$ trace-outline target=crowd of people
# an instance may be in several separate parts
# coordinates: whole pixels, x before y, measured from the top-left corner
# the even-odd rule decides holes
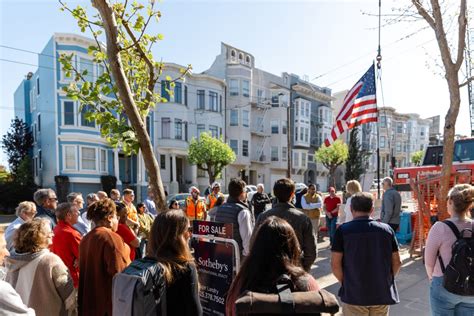
[[[5,263],[6,272],[0,281],[0,315],[112,315],[112,284],[114,276],[124,270],[133,260],[147,256],[155,259],[163,266],[167,289],[166,306],[169,315],[203,315],[200,298],[198,271],[189,242],[192,235],[191,222],[195,220],[207,220],[233,224],[233,238],[238,245],[242,264],[227,294],[226,315],[236,315],[235,302],[248,291],[264,293],[278,293],[276,285],[284,275],[294,292],[321,291],[311,272],[318,255],[317,243],[320,238],[321,218],[325,219],[330,243],[332,272],[341,285],[339,295],[344,315],[388,315],[389,306],[399,302],[395,278],[401,268],[399,248],[395,233],[400,223],[401,196],[393,187],[392,179],[385,178],[380,220],[373,220],[374,202],[372,194],[363,191],[357,180],[347,181],[345,198],[340,197],[332,186],[325,198],[312,183],[304,190],[297,192],[293,180],[284,178],[275,182],[273,188],[273,201],[264,191],[264,186],[260,183],[252,199],[248,200],[245,181],[231,178],[227,188],[228,197],[223,196],[220,183],[213,183],[204,198],[197,187],[192,187],[182,209],[177,200],[171,200],[166,210],[157,209],[151,189],[144,201],[134,205],[135,195],[132,189],[112,190],[109,195],[102,191],[86,195],[85,202],[82,193],[72,192],[67,195],[67,201],[58,205],[57,194],[51,189],[39,189],[33,196],[34,203],[29,201],[21,202],[16,209],[17,217],[0,237],[0,264]],[[430,231],[425,254],[427,273],[431,281],[430,298],[433,315],[456,315],[473,314],[474,298],[451,293],[442,287],[445,267],[451,260],[451,248],[457,239],[449,223],[437,222]],[[448,202],[449,220],[460,231],[473,226],[468,215],[474,199],[474,188],[469,185],[457,185],[450,190]]]

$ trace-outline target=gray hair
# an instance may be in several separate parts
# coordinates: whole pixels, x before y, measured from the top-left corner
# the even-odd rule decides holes
[[[80,196],[82,196],[82,193],[74,192],[72,192],[67,195],[67,202],[72,203],[74,203],[75,199]]]
[[[55,214],[58,220],[65,220],[66,217],[73,207],[77,207],[72,203],[68,202],[64,202],[64,203],[59,204],[55,211]]]
[[[385,177],[383,180],[383,182],[387,183],[391,188],[393,186],[393,182],[392,178],[388,177]]]
[[[19,204],[15,209],[16,213],[16,216],[20,217],[21,214],[27,213],[31,213],[35,211],[36,211],[36,205],[32,202],[28,201],[24,201],[20,203]]]
[[[257,185],[257,189],[259,188],[263,188],[261,189],[264,190],[264,184],[260,183],[258,184]]]
[[[86,196],[87,202],[94,200],[98,200],[99,199],[97,195],[98,194],[92,193],[90,193]]]
[[[53,190],[49,188],[45,189],[40,189],[35,192],[33,198],[37,205],[42,206],[49,197],[51,193],[54,193],[54,190]]]

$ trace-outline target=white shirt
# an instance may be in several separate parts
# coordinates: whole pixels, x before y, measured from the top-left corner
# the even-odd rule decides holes
[[[353,197],[349,197],[346,201],[343,212],[345,214],[340,214],[338,217],[337,223],[338,225],[346,223],[353,220],[353,218],[350,205],[351,205],[351,198]]]
[[[7,228],[5,231],[4,235],[6,242],[8,251],[12,251],[14,247],[13,246],[13,238],[14,234],[19,227],[25,222],[21,217],[17,217]]]
[[[313,203],[307,203],[305,197],[304,199],[304,195],[301,200],[301,204],[303,209],[312,210],[317,208],[321,208],[322,207],[322,203],[321,202]]]
[[[253,224],[251,219],[252,215],[248,209],[244,209],[238,214],[239,232],[242,240],[243,250],[242,252],[243,256],[248,256],[249,252],[249,249],[250,241],[254,227],[254,224]]]
[[[0,280],[0,293],[2,293],[0,296],[0,316],[25,315],[35,315],[35,311],[32,309],[27,307],[23,302],[19,295],[9,283]]]

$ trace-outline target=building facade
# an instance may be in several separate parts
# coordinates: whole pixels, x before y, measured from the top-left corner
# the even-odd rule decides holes
[[[168,93],[165,80],[160,83],[161,95],[169,101],[158,104],[155,110],[155,119],[154,124],[156,132],[156,153],[161,169],[161,175],[164,186],[170,194],[181,192],[187,192],[190,186],[197,185],[203,193],[210,182],[206,172],[197,169],[196,165],[191,165],[187,159],[189,143],[194,138],[198,138],[202,132],[208,132],[215,138],[224,138],[226,109],[225,102],[226,85],[224,80],[204,74],[197,74],[189,73],[184,79],[176,81],[173,93]],[[175,64],[166,63],[163,78],[167,76],[174,78],[180,77],[180,70],[186,67]]]
[[[291,98],[289,117],[291,135],[290,139],[292,154],[292,176],[296,182],[312,183],[316,185],[318,190],[327,190],[328,184],[328,170],[320,163],[314,161],[314,154],[323,143],[330,133],[333,126],[333,115],[331,90],[327,88],[322,88],[302,79],[298,75],[283,73],[290,78]]]
[[[103,70],[102,66],[95,64],[87,53],[87,48],[96,43],[91,40],[80,35],[55,33],[38,56],[38,69],[33,73],[29,73],[26,79],[21,82],[14,95],[15,115],[25,120],[33,132],[34,142],[32,153],[33,161],[33,171],[35,183],[42,187],[56,187],[55,176],[67,176],[69,181],[69,190],[87,193],[102,189],[100,176],[113,175],[117,177],[119,186],[121,185],[119,171],[126,163],[119,155],[118,151],[112,149],[100,135],[99,127],[93,122],[88,121],[85,116],[86,107],[81,107],[78,102],[68,99],[62,88],[72,80],[66,77],[57,58],[63,53],[74,53],[73,64],[80,70],[88,70],[87,79],[92,80]],[[131,183],[136,184],[137,178],[136,172],[129,172],[127,180]],[[136,165],[136,157],[127,158],[129,166]]]
[[[397,113],[395,109],[390,107],[381,107],[379,110],[380,142],[380,149],[381,176],[392,176],[394,167],[401,167],[412,166],[411,157],[414,152],[419,151],[425,151],[429,143],[429,131],[432,120],[428,119],[421,119],[418,114],[403,114]]]
[[[290,91],[289,78],[274,75],[255,67],[255,58],[249,53],[226,44],[221,43],[221,52],[210,67],[204,74],[224,79],[227,84],[225,120],[226,119],[225,139],[236,154],[236,161],[227,167],[225,173],[226,180],[237,176],[251,184],[263,183],[269,192],[275,181],[287,176],[288,164],[288,122],[287,115],[289,103]]]
[[[31,128],[34,138],[34,145],[32,150],[34,179],[38,186],[56,188],[55,176],[66,177],[69,183],[67,191],[77,191],[85,194],[103,189],[101,182],[101,176],[116,176],[118,188],[130,187],[138,191],[137,201],[145,198],[148,184],[146,171],[141,154],[128,156],[119,149],[112,148],[100,134],[99,126],[94,122],[88,121],[85,114],[89,109],[68,98],[62,88],[70,83],[70,79],[66,77],[58,60],[61,53],[74,54],[73,63],[77,70],[89,70],[85,80],[94,81],[104,70],[103,66],[94,63],[87,53],[88,46],[96,44],[93,40],[79,35],[55,33],[39,55],[38,68],[35,73],[29,73],[14,93],[15,115],[24,120]],[[165,81],[159,82],[155,89],[169,102],[159,103],[147,118],[147,127],[160,167],[164,187],[170,194],[185,191],[192,185],[197,185],[204,189],[209,183],[207,176],[188,163],[186,159],[189,142],[203,131],[207,131],[216,137],[223,137],[225,126],[225,96],[226,86],[224,80],[209,76],[191,73],[176,82],[171,92]],[[182,67],[168,62],[162,75],[178,78]]]

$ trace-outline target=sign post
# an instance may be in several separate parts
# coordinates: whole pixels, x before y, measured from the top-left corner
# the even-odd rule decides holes
[[[204,315],[225,315],[225,306],[226,296],[233,279],[237,272],[240,265],[240,256],[238,244],[232,238],[232,224],[201,221],[193,221],[193,228],[192,245],[197,266],[200,285],[200,297]]]

